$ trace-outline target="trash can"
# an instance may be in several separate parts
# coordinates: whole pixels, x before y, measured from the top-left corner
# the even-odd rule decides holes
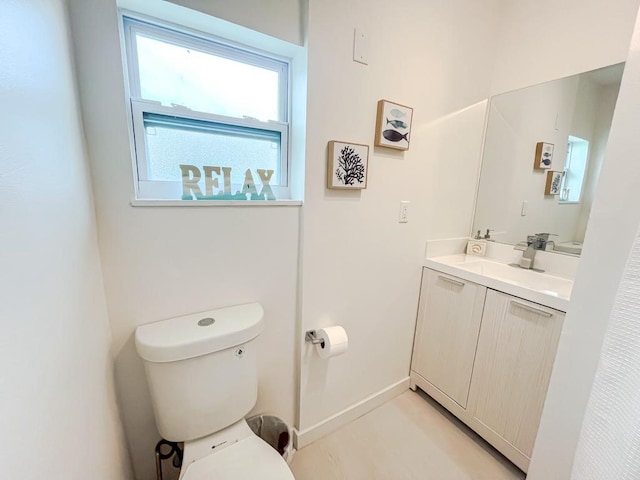
[[[257,415],[247,419],[247,423],[254,433],[270,445],[289,463],[292,457],[292,453],[291,436],[288,427],[284,421],[278,417],[270,415]]]

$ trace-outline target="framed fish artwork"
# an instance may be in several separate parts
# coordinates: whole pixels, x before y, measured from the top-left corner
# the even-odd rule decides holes
[[[350,142],[330,141],[328,145],[327,180],[327,188],[336,189],[365,189],[367,185],[368,163],[368,154],[369,146]]]
[[[412,108],[385,100],[380,100],[378,103],[374,145],[401,150],[408,150],[409,148],[411,126],[413,110]]]
[[[534,165],[534,169],[550,169],[552,166],[553,155],[554,145],[550,143],[538,142],[536,146]]]

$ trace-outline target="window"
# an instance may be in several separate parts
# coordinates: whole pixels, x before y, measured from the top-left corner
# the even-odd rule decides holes
[[[188,33],[124,16],[124,24],[136,165],[137,197],[141,199],[272,199],[274,193],[279,198],[288,198],[289,78],[289,62],[243,48],[222,43],[199,34]],[[254,181],[256,190],[252,192],[246,188],[248,178]],[[183,189],[183,178],[186,184],[196,187]]]
[[[569,136],[564,172],[561,188],[560,202],[567,202],[576,203],[580,201],[582,189],[587,169],[587,163],[589,148],[589,141],[573,136]]]

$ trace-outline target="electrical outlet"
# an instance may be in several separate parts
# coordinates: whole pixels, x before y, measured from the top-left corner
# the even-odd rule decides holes
[[[408,223],[409,206],[410,202],[408,201],[401,201],[400,204],[399,219],[399,223]]]
[[[526,216],[528,212],[528,202],[529,201],[525,200],[522,202],[521,211],[521,216]]]

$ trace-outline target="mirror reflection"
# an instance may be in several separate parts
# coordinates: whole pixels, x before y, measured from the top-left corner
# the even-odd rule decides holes
[[[515,244],[526,240],[528,235],[539,233],[551,233],[546,250],[580,255],[595,189],[603,160],[624,65],[620,64],[495,96],[490,100],[481,171],[472,236],[480,231],[483,238],[488,228],[493,241]]]

